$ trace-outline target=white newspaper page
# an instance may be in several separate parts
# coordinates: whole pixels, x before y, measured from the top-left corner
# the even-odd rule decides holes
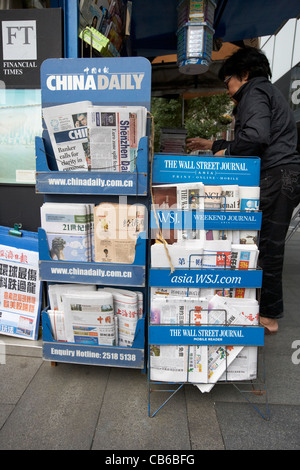
[[[84,171],[89,169],[89,154],[87,128],[87,109],[91,102],[87,101],[78,102],[43,108],[43,116],[49,135],[57,165],[59,171]]]
[[[190,377],[200,382],[207,377],[207,357],[205,353],[205,349],[200,349],[196,346],[176,345],[150,345],[150,374],[151,380],[166,382],[187,382]],[[160,298],[154,299],[151,305],[151,324],[156,325],[162,324],[177,325],[200,324],[205,324],[207,320],[207,303],[206,299],[190,299],[187,297],[183,298],[175,296],[176,297]]]
[[[208,392],[212,389],[214,385],[222,376],[226,370],[237,356],[243,350],[243,346],[217,346],[212,345],[208,347],[208,385],[202,384],[197,385],[201,392]],[[240,303],[237,309],[235,303],[230,303],[230,298],[215,295],[209,302],[209,311],[208,318],[209,324],[219,325],[223,325],[226,323],[227,326],[232,325],[250,325],[254,323],[249,318],[249,311],[247,315],[245,315]],[[243,299],[237,299],[239,300],[243,303]]]

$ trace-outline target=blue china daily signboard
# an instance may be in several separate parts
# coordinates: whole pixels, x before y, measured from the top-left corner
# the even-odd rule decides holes
[[[62,59],[48,59],[44,61],[41,67],[41,77],[42,103],[43,107],[52,106],[57,104],[72,103],[77,101],[90,100],[93,104],[110,105],[134,105],[145,106],[149,111],[151,99],[151,64],[147,59],[139,57],[134,58],[96,58]]]

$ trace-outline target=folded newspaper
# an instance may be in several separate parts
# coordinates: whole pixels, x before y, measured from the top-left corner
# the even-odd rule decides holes
[[[57,165],[58,171],[84,171],[89,169],[90,163],[88,144],[87,125],[87,107],[93,103],[87,101],[78,102],[43,108],[43,116],[46,127],[48,131]]]
[[[79,344],[100,345],[116,345],[115,319],[113,301],[113,297],[111,293],[102,291],[90,292],[82,292],[78,291],[63,295],[63,305],[65,329],[66,341]]]
[[[151,380],[167,382],[183,382],[188,381],[192,383],[203,383],[207,382],[207,347],[178,345],[171,346],[167,345],[150,345],[150,376]],[[188,297],[172,296],[161,298],[154,298],[151,304],[151,316],[150,321],[152,325],[164,324],[185,325],[190,324],[199,325],[207,323],[207,315],[208,301],[202,298],[192,299]]]
[[[113,298],[114,306],[115,319],[117,322],[118,337],[116,339],[116,344],[123,347],[131,347],[135,337],[136,328],[139,317],[139,297],[137,293],[129,290],[105,287],[103,290],[112,294]]]
[[[48,245],[51,258],[55,260],[82,261],[90,262],[92,253],[91,240],[91,209],[90,205],[82,204],[47,203],[41,205],[41,227],[46,231]]]
[[[110,172],[135,172],[136,166],[138,147],[140,138],[146,135],[147,109],[143,107],[123,106],[125,107],[97,106],[88,106],[87,120],[89,143],[89,147],[91,162],[91,170],[98,170]]]
[[[189,382],[195,384],[201,392],[209,392],[218,380],[237,380],[252,379],[256,378],[257,354],[257,348],[255,347],[208,345],[210,346],[160,345],[150,345],[150,380],[166,382]],[[232,299],[215,295],[209,299],[204,297],[197,297],[197,292],[193,293],[196,297],[182,297],[182,291],[178,292],[168,288],[168,292],[162,292],[160,288],[152,288],[151,295],[151,325],[169,324],[180,325],[186,324],[205,325],[242,325],[249,326],[258,324],[259,310],[259,305],[256,299]]]
[[[136,241],[141,232],[145,231],[145,206],[141,204],[132,204],[132,205],[112,203],[102,203],[94,207],[94,232],[95,262],[112,263],[120,263],[133,264],[135,257]]]

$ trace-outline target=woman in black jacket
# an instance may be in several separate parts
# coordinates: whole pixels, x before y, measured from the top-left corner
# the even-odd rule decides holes
[[[269,63],[265,55],[260,51],[254,48],[245,48],[239,50],[226,60],[219,72],[219,77],[224,81],[229,95],[236,105],[235,110],[235,119],[234,140],[230,142],[223,140],[211,141],[199,138],[188,139],[187,147],[191,150],[201,149],[210,150],[216,155],[249,156],[258,156],[261,160],[260,195],[260,209],[262,213],[262,224],[259,245],[259,264],[263,271],[263,280],[260,303],[260,322],[265,328],[266,333],[276,333],[278,329],[278,319],[283,317],[282,273],[283,265],[285,240],[290,221],[294,210],[300,202],[300,156],[297,151],[297,129],[293,114],[286,100],[281,93],[269,80],[271,73]]]

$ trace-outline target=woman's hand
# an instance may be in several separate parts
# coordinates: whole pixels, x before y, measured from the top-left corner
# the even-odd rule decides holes
[[[187,139],[187,146],[186,144],[187,149],[192,151],[195,150],[210,150],[212,149],[213,141],[197,137],[193,138],[191,138]]]

